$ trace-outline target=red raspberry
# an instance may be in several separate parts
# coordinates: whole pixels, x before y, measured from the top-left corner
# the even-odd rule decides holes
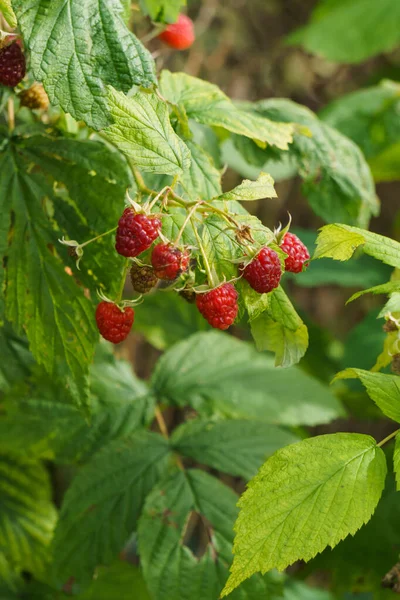
[[[206,293],[198,294],[196,298],[196,304],[199,311],[212,327],[223,330],[228,329],[234,322],[238,312],[238,305],[237,301],[238,295],[234,287],[231,283],[226,283]]]
[[[289,232],[286,233],[280,246],[281,248],[288,256],[285,260],[285,269],[290,272],[297,273],[301,272],[304,266],[308,266],[308,263],[310,256],[307,248],[297,236]]]
[[[126,257],[135,257],[149,248],[154,240],[158,237],[161,226],[161,222],[159,218],[155,216],[149,216],[139,213],[135,213],[133,208],[129,207],[125,209],[119,221],[116,236],[116,249],[119,254]]]
[[[115,304],[110,302],[103,301],[98,304],[96,311],[96,320],[99,331],[103,338],[115,344],[117,344],[125,340],[128,336],[134,321],[134,311],[132,308],[128,307],[122,310]]]
[[[193,22],[189,17],[183,14],[180,14],[177,22],[169,25],[166,28],[158,37],[162,41],[171,47],[177,50],[186,50],[195,42],[195,35]]]
[[[190,255],[187,250],[182,251],[171,244],[157,244],[153,249],[151,259],[154,271],[158,278],[166,280],[174,280],[188,269]]]
[[[158,279],[154,272],[153,268],[147,265],[141,266],[137,264],[133,264],[130,271],[131,280],[133,289],[138,292],[142,294],[150,292],[158,283]]]
[[[270,292],[278,286],[281,278],[282,272],[281,266],[278,254],[273,250],[267,246],[262,248],[256,257],[246,266],[241,268],[243,276],[254,290],[261,294]]]
[[[4,85],[4,86],[13,87],[17,86],[25,76],[26,72],[26,62],[25,57],[19,43],[18,42],[14,42],[7,46],[6,46],[0,50],[0,83]]]

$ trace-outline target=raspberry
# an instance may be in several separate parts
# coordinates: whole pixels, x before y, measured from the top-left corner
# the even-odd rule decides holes
[[[280,246],[283,251],[288,255],[285,261],[285,270],[290,272],[297,273],[302,272],[304,265],[307,267],[310,256],[307,248],[297,236],[289,232],[286,233]]]
[[[177,22],[169,25],[166,28],[158,37],[162,41],[171,47],[177,50],[186,50],[195,42],[195,35],[193,22],[189,17],[183,14],[180,14]]]
[[[278,286],[281,278],[282,272],[281,266],[278,254],[272,249],[268,247],[263,247],[255,258],[246,266],[241,268],[243,276],[254,290],[261,294],[270,292]]]
[[[166,280],[174,280],[189,268],[188,267],[190,256],[189,252],[185,250],[183,252],[178,248],[170,244],[157,244],[153,249],[151,259],[155,274],[158,278]]]
[[[132,327],[134,320],[134,311],[132,308],[128,307],[122,310],[115,304],[110,302],[103,301],[98,304],[96,311],[96,320],[99,331],[103,338],[115,344],[118,344],[126,339]]]
[[[49,100],[45,90],[43,86],[39,83],[35,83],[28,89],[22,91],[19,95],[20,103],[21,107],[26,107],[30,109],[39,109],[46,110],[49,104]]]
[[[134,290],[142,294],[148,293],[157,285],[158,279],[154,272],[153,268],[149,266],[141,266],[137,264],[133,264],[131,268],[130,273],[132,285]]]
[[[196,298],[196,304],[199,311],[212,327],[223,330],[229,328],[234,322],[238,312],[238,306],[237,301],[238,295],[234,287],[231,283],[226,283],[206,293],[198,294]]]
[[[9,87],[16,87],[22,80],[26,73],[26,61],[22,50],[18,42],[14,42],[7,46],[6,46],[0,50],[0,83]]]
[[[119,254],[126,257],[135,257],[149,248],[154,240],[158,237],[161,226],[161,222],[158,217],[135,213],[133,208],[129,207],[125,209],[119,221],[116,236],[116,249]]]

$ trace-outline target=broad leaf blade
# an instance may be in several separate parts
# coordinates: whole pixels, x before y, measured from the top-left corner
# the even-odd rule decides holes
[[[185,170],[180,183],[190,198],[195,199],[199,198],[207,200],[218,196],[222,193],[221,184],[221,173],[215,166],[212,157],[200,146],[191,140],[187,140],[186,144],[190,150],[191,154],[191,162],[189,170]]]
[[[30,51],[31,65],[35,78],[43,83],[52,103],[60,105],[63,110],[95,129],[101,129],[110,121],[106,103],[106,84],[127,93],[134,85],[149,87],[156,83],[153,61],[150,54],[127,28],[124,22],[120,0],[90,0],[83,2],[76,0],[33,0],[27,8],[25,0],[13,0],[13,6],[26,43]],[[60,72],[66,75],[60,78]]]
[[[308,561],[328,546],[333,547],[350,534],[352,535],[371,518],[383,491],[386,473],[386,460],[383,452],[370,436],[355,434],[333,434],[308,439],[280,450],[266,462],[257,475],[250,483],[239,503],[241,510],[235,526],[234,560],[230,577],[222,595],[227,595],[243,581],[258,571],[265,572],[274,568],[281,570],[298,560]]]

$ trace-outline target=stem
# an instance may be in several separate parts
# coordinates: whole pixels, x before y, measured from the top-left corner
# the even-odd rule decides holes
[[[163,437],[167,440],[169,439],[169,435],[167,426],[163,416],[162,412],[157,404],[156,403],[155,410],[155,418],[157,422],[158,426]],[[180,469],[184,471],[184,466],[181,457],[178,455],[175,456],[177,464]]]
[[[175,246],[177,246],[182,236],[185,229],[193,214],[202,203],[202,201],[201,201],[192,206],[192,207],[188,213],[179,231],[176,239],[174,243]]]
[[[396,430],[390,434],[377,444],[378,447],[381,447],[396,436],[400,431],[400,429],[398,429]]]
[[[203,258],[205,269],[206,271],[209,284],[211,287],[215,287],[215,283],[214,279],[208,259],[201,241],[197,230],[195,225],[191,219],[191,221],[192,227],[201,253]]]
[[[14,100],[11,96],[8,100],[7,105],[8,125],[10,134],[14,131],[15,127],[15,113]]]
[[[124,290],[127,274],[130,266],[130,262],[129,259],[126,259],[124,267],[119,291],[117,296],[116,303],[117,304],[121,301]]]
[[[117,226],[112,229],[93,238],[87,241],[80,245],[81,248],[103,237],[112,233],[116,230],[118,226]]]

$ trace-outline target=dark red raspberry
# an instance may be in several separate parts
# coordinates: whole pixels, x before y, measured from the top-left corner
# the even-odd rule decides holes
[[[126,339],[132,327],[134,320],[134,311],[130,306],[122,310],[115,304],[110,302],[103,301],[98,304],[96,311],[96,320],[99,331],[103,338],[115,344],[118,344]]]
[[[153,249],[151,259],[152,264],[155,274],[159,279],[170,280],[174,280],[189,268],[190,253],[186,250],[182,251],[171,244],[157,244]]]
[[[272,249],[267,246],[262,248],[256,257],[246,266],[241,268],[244,279],[246,279],[252,288],[259,293],[267,293],[278,287],[282,274],[282,270],[278,254]]]
[[[238,312],[238,305],[237,301],[238,295],[234,287],[231,283],[226,283],[206,293],[197,294],[196,303],[198,309],[202,315],[212,327],[223,330],[228,329],[234,322]]]
[[[290,272],[297,273],[301,272],[304,266],[308,266],[308,263],[310,256],[307,248],[297,236],[289,232],[287,232],[284,237],[280,246],[281,248],[288,256],[285,260],[285,270]]]
[[[189,17],[183,14],[180,14],[177,22],[169,25],[166,28],[158,37],[162,41],[171,47],[177,50],[186,50],[195,42],[195,35],[193,22]]]
[[[6,46],[0,50],[0,83],[4,85],[4,86],[13,87],[17,86],[25,76],[26,72],[26,61],[22,50],[18,42],[14,42],[7,46]]]
[[[159,235],[159,231],[161,227],[161,222],[159,218],[155,216],[147,216],[143,214],[135,212],[133,208],[129,207],[125,209],[119,221],[116,236],[116,249],[119,254],[126,257],[136,257],[150,247],[153,242]]]
[[[137,264],[133,264],[131,268],[130,273],[132,285],[134,290],[142,294],[148,293],[157,285],[158,279],[154,272],[153,268],[147,265],[141,266]]]

